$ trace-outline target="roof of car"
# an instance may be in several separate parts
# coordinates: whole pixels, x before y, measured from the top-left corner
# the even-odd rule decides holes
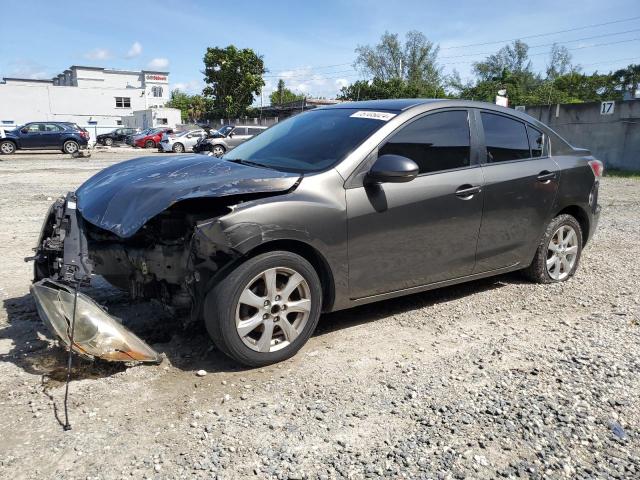
[[[348,108],[367,109],[385,110],[400,111],[408,109],[415,106],[430,103],[444,101],[444,99],[437,99],[415,98],[413,99],[395,99],[371,100],[352,102],[346,102],[320,107],[322,109]]]

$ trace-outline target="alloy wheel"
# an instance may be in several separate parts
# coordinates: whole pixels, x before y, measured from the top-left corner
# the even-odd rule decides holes
[[[78,145],[74,142],[70,142],[72,141],[65,143],[64,148],[65,152],[69,154],[71,154],[75,153],[78,149]]]
[[[4,154],[10,154],[14,153],[15,149],[14,143],[10,142],[3,142],[0,146],[0,151]]]
[[[307,282],[303,276],[293,269],[285,267],[279,267],[266,270],[254,277],[243,289],[236,307],[236,316],[235,320],[237,332],[244,344],[253,350],[264,353],[277,351],[291,344],[303,330],[309,319],[311,310],[311,291]]]
[[[555,280],[563,280],[569,276],[577,260],[578,248],[578,239],[575,229],[569,225],[561,225],[554,233],[548,244],[546,266],[549,276]]]
[[[213,147],[212,152],[216,157],[218,157],[222,156],[225,152],[224,148],[220,146],[217,145]]]

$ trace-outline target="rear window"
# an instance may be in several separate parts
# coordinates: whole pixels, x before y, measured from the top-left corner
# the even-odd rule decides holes
[[[504,116],[485,112],[481,112],[482,121],[484,132],[487,155],[487,162],[492,163],[530,158],[528,135],[524,123]]]

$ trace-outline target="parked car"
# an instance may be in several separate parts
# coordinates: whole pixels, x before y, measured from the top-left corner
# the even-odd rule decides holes
[[[134,137],[134,146],[141,148],[155,148],[162,138],[163,134],[168,133],[173,133],[173,129],[165,127],[151,129],[146,135],[140,135]]]
[[[96,140],[97,143],[102,145],[109,146],[119,143],[126,143],[127,137],[134,135],[140,132],[140,129],[133,128],[123,127],[104,134],[97,135]]]
[[[143,130],[138,133],[132,135],[128,135],[125,140],[126,145],[134,146],[135,144],[135,140],[144,136],[145,136],[154,130],[154,128],[148,128]]]
[[[223,155],[228,151],[245,142],[249,139],[267,129],[267,127],[261,126],[239,126],[227,125],[217,131],[213,131],[213,134],[200,142],[197,147],[197,152],[210,152],[219,157]]]
[[[583,248],[594,234],[599,218],[598,189],[604,166],[586,150],[573,147],[544,124],[521,112],[485,103],[455,100],[400,99],[346,103],[312,110],[283,121],[222,157],[203,162],[199,154],[164,158],[141,158],[110,166],[53,204],[37,245],[33,291],[42,318],[67,345],[75,282],[90,283],[92,274],[98,274],[117,287],[128,290],[133,297],[157,298],[169,305],[201,316],[211,337],[220,350],[244,365],[257,366],[281,361],[295,354],[313,333],[320,314],[521,269],[535,283],[567,282],[577,270]],[[100,358],[155,361],[160,357],[84,294],[79,294],[77,329],[92,333],[74,341],[76,350]],[[112,324],[123,330],[112,335]]]
[[[43,122],[31,122],[10,131],[0,131],[0,154],[10,154],[20,149],[59,149],[66,153],[72,154],[87,147],[90,136],[88,131],[74,123],[66,122],[54,122],[47,121]]]
[[[201,129],[196,130],[192,130],[174,133],[165,133],[162,137],[161,141],[158,144],[158,152],[167,152],[182,153],[186,151],[192,151],[197,142],[206,136],[205,130]]]

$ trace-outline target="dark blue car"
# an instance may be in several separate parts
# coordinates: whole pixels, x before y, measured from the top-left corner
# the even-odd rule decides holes
[[[73,123],[67,122],[30,122],[11,131],[4,131],[0,130],[0,154],[11,154],[20,149],[60,149],[65,153],[73,154],[79,150],[86,148],[90,137],[88,131]]]

